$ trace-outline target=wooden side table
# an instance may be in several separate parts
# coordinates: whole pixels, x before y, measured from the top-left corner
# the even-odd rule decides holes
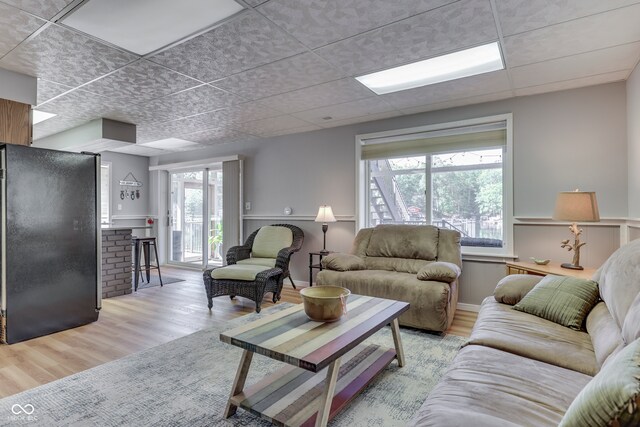
[[[319,252],[309,252],[309,287],[313,286],[313,270],[317,268],[320,272],[323,268],[322,265],[322,261],[323,257],[331,253],[331,251],[325,253]],[[314,257],[318,256],[318,262],[314,264]]]
[[[567,276],[590,280],[596,271],[594,268],[586,268],[583,270],[575,270],[562,268],[559,263],[550,263],[546,265],[539,265],[532,262],[521,262],[511,261],[506,263],[507,275],[512,274],[530,274],[544,276],[551,274],[561,276]]]

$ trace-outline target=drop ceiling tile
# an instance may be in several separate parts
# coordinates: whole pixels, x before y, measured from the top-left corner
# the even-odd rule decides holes
[[[210,31],[172,48],[153,56],[151,60],[206,82],[217,79],[303,52],[305,47],[262,16],[255,12],[248,11]]]
[[[255,140],[255,136],[243,133],[232,129],[224,128],[217,128],[189,134],[183,135],[184,138],[204,145],[222,144]]]
[[[416,114],[425,112],[441,110],[451,108],[496,101],[514,97],[514,93],[510,90],[506,91],[498,92],[484,95],[475,96],[425,105],[418,106],[402,110],[402,113],[409,115],[410,114]]]
[[[134,103],[139,103],[147,101],[200,85],[198,81],[148,61],[144,60],[139,60],[83,87],[83,89],[116,100]]]
[[[322,127],[314,125],[307,125],[307,126],[285,129],[282,130],[270,131],[265,132],[260,136],[265,137],[273,137],[308,132],[322,129]]]
[[[622,70],[632,70],[640,57],[640,42],[628,44],[561,58],[510,69],[514,88],[520,88],[541,85],[554,82],[570,80]]]
[[[507,36],[579,18],[638,3],[638,0],[568,0],[563,1],[553,0],[502,0],[495,3],[503,34]]]
[[[352,78],[346,78],[339,80],[325,83],[285,93],[262,99],[260,102],[284,113],[289,113],[307,110],[324,106],[362,99],[370,96],[374,93]]]
[[[402,113],[395,111],[389,111],[391,112],[386,112],[371,114],[364,116],[354,117],[347,119],[342,120],[330,121],[322,125],[323,128],[330,128],[349,125],[354,124],[367,122],[379,120],[396,117],[402,115]]]
[[[510,85],[508,76],[506,71],[497,71],[479,75],[403,91],[381,96],[399,110],[403,110],[413,107],[469,97],[510,90]]]
[[[35,108],[38,110],[56,114],[63,117],[71,119],[81,119],[87,121],[103,117],[112,118],[108,115],[118,107],[107,98],[88,92],[81,90],[76,90],[59,97]]]
[[[50,25],[31,40],[22,44],[0,60],[0,67],[27,74],[75,87],[123,66],[137,58],[133,55],[104,45],[89,38],[56,25]]]
[[[309,123],[289,115],[285,115],[277,117],[247,122],[233,125],[233,128],[242,132],[248,133],[253,135],[260,136],[278,131],[297,128],[306,127],[310,125]]]
[[[618,71],[616,72],[608,73],[560,82],[555,82],[538,86],[534,86],[525,88],[515,89],[516,96],[525,96],[558,91],[602,84],[618,81],[623,81],[628,78],[630,71]]]
[[[366,31],[451,3],[454,0],[395,0],[391,2],[387,0],[328,0],[324,1],[310,0],[272,0],[262,6],[257,10],[309,47],[314,48],[347,38]]]
[[[150,157],[157,156],[165,154],[171,153],[172,151],[148,147],[138,144],[129,144],[129,145],[113,149],[107,151],[114,152],[141,156]]]
[[[372,97],[355,101],[309,110],[292,114],[293,116],[314,124],[322,126],[333,121],[337,121],[379,113],[394,111],[397,116],[402,114],[395,111],[394,107],[382,98],[377,96]]]
[[[46,80],[42,79],[38,79],[37,84],[37,104],[39,105],[59,95],[74,88]]]
[[[14,48],[35,31],[47,22],[30,15],[20,10],[2,3],[0,3],[0,57],[2,57]]]
[[[245,2],[246,3],[253,7],[256,7],[268,1],[269,0],[244,0]]]
[[[156,99],[139,106],[147,116],[139,123],[150,123],[176,119],[222,108],[232,105],[241,103],[246,100],[208,85],[202,85],[197,87]]]
[[[506,58],[506,62],[509,67],[514,67],[605,48],[640,40],[640,4],[555,25],[505,38],[503,48]]]
[[[1,0],[5,3],[12,5],[25,11],[49,20],[74,0]]]
[[[259,67],[213,82],[212,85],[249,99],[254,100],[322,83],[343,77],[332,67],[312,53],[305,53]]]
[[[346,75],[357,75],[375,71],[493,41],[497,40],[497,32],[489,0],[463,0],[401,21],[315,50],[318,54],[334,65]]]
[[[281,112],[273,109],[267,106],[260,101],[245,102],[245,103],[191,117],[197,123],[207,125],[211,128],[226,124],[239,123],[263,119],[280,116]]]

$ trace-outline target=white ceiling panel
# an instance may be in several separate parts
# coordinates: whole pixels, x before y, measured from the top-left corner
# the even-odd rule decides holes
[[[305,51],[304,46],[281,30],[264,17],[252,11],[248,11],[210,31],[156,55],[151,57],[152,61],[162,64],[168,67],[207,82],[285,58]]]
[[[561,1],[555,0],[502,0],[495,2],[503,34],[507,36],[579,18],[638,3],[638,0],[565,0]]]
[[[59,115],[44,121],[33,126],[33,136],[34,140],[48,136],[83,124],[89,121],[79,118],[72,118]]]
[[[507,64],[509,68],[605,48],[640,40],[640,4],[555,25],[505,38],[504,50]]]
[[[124,154],[128,154],[147,157],[158,156],[165,154],[171,153],[173,151],[164,150],[155,148],[147,147],[143,145],[137,144],[129,144],[129,145],[113,149],[108,150],[108,151],[120,153]]]
[[[301,133],[313,131],[322,129],[322,127],[314,125],[307,125],[305,126],[285,129],[272,131],[267,131],[260,135],[265,138],[269,137],[273,137]]]
[[[333,121],[337,121],[379,113],[395,111],[394,107],[383,99],[373,95],[372,97],[355,101],[294,113],[292,115],[308,122],[323,126]]]
[[[337,79],[343,77],[334,68],[312,53],[305,53],[253,69],[213,82],[212,85],[252,100],[266,97]]]
[[[136,59],[135,56],[97,42],[87,37],[55,25],[51,25],[36,36],[19,46],[0,60],[0,67],[71,86],[78,86],[119,68]]]
[[[396,108],[400,110],[423,105],[432,104],[449,100],[464,98],[496,92],[502,92],[510,89],[510,82],[506,71],[498,71],[465,78],[395,93],[381,96]]]
[[[139,60],[83,87],[83,89],[115,100],[136,103],[140,103],[200,85],[201,82],[145,60]]]
[[[114,103],[108,98],[81,90],[74,90],[74,91],[54,99],[37,107],[38,110],[56,114],[62,117],[85,120],[86,121],[103,117],[106,118],[111,118],[110,113],[117,109],[118,105]]]
[[[414,107],[402,110],[402,114],[416,114],[425,112],[434,111],[463,106],[508,99],[513,97],[513,92],[509,90],[510,91],[497,92],[484,95],[475,96],[436,103]]]
[[[272,0],[258,8],[259,12],[263,14],[301,41],[308,47],[315,48],[356,35],[361,33],[441,6],[450,3],[455,0],[395,0],[391,2],[387,0],[327,0],[323,1],[311,0]]]
[[[232,125],[233,128],[245,133],[258,136],[262,136],[268,134],[279,131],[297,128],[308,127],[310,123],[288,115],[284,115],[268,119],[259,120],[236,124]]]
[[[211,129],[184,135],[182,136],[189,140],[205,145],[221,144],[255,140],[255,136],[243,133],[232,129],[224,128],[220,128],[216,129]]]
[[[515,88],[520,88],[541,85],[554,82],[570,80],[624,70],[632,70],[635,66],[640,53],[640,41],[631,44],[570,56],[511,69],[512,82]]]
[[[463,0],[420,15],[415,16],[324,47],[317,50],[318,54],[333,64],[346,75],[357,75],[375,71],[490,42],[497,40],[497,31],[489,0]]]
[[[42,79],[38,79],[37,84],[37,101],[38,105],[55,97],[63,93],[73,89],[72,87],[52,82]]]
[[[8,53],[36,30],[46,23],[46,21],[41,20],[13,7],[0,3],[0,58]]]
[[[400,115],[398,111],[388,111],[390,112],[385,112],[366,115],[367,116],[354,117],[347,119],[332,121],[327,122],[322,125],[323,128],[329,128],[348,125],[367,122],[395,117]]]
[[[1,1],[43,18],[50,19],[72,2],[74,0],[3,0]]]
[[[317,108],[365,98],[372,96],[374,93],[352,78],[346,78],[285,93],[266,98],[260,100],[260,102],[266,105],[285,113],[289,113]]]
[[[243,1],[249,5],[249,6],[256,7],[270,0],[245,0]]]
[[[571,80],[551,83],[538,86],[534,86],[515,90],[517,96],[525,96],[571,89],[625,80],[629,75],[629,71],[619,71],[617,72],[608,73]]]

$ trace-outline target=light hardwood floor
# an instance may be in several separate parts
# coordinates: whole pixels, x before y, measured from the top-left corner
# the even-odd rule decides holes
[[[186,281],[141,290],[133,294],[103,300],[103,307],[97,322],[73,329],[11,345],[0,345],[0,397],[8,396],[99,365],[148,348],[167,342],[221,322],[252,312],[255,307],[253,302],[239,297],[232,301],[226,297],[215,298],[212,311],[208,311],[201,273],[197,271],[163,267],[162,275],[181,278]],[[458,311],[448,333],[467,337],[476,319],[476,313]],[[301,303],[300,294],[286,283],[282,295],[282,302]],[[263,308],[273,305],[266,297]]]

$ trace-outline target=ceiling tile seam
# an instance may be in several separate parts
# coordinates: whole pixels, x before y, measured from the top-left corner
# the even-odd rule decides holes
[[[207,27],[204,28],[193,33],[156,50],[141,56],[145,59],[151,60],[150,58],[172,48],[180,45],[208,32],[213,30],[234,20],[246,14],[247,10],[248,9],[244,9],[232,15]]]
[[[515,89],[512,76],[509,68],[507,64],[507,59],[505,54],[504,47],[505,46],[503,32],[501,27],[501,23],[499,20],[495,0],[490,0],[490,4],[495,25],[498,36],[500,46],[500,50],[505,71],[509,82],[509,86],[513,95],[515,96]]]
[[[567,79],[563,80],[555,80],[547,83],[539,84],[518,88],[515,90],[520,90],[527,89],[544,86],[563,83],[580,80],[594,77],[603,76],[615,73],[622,72],[626,72],[631,70],[626,68],[622,69],[600,73],[592,74],[580,77]]]
[[[53,22],[52,24],[64,30],[69,31],[81,36],[89,39],[97,43],[110,48],[127,54],[135,57],[141,60],[142,56],[109,42],[69,26],[61,22]]]
[[[510,67],[509,68],[513,70],[520,68],[544,63],[572,57],[611,49],[630,45],[634,44],[638,44],[640,42],[640,38],[634,41],[609,46],[577,53],[555,57],[554,57],[540,61],[537,61]]]
[[[463,0],[454,0],[421,12],[410,15],[406,17],[402,18],[396,20],[367,30],[326,44],[312,48],[307,46],[301,42],[304,46],[311,50],[316,50],[334,44],[375,31],[398,23],[421,15],[429,13],[442,8],[450,6],[456,3],[458,3]],[[272,22],[267,16],[262,13],[260,9],[264,7],[267,2],[265,2],[257,7],[255,10],[264,16]],[[296,37],[292,35],[294,38]]]
[[[6,53],[0,57],[0,61],[12,52],[17,49],[22,45],[30,41],[36,37],[42,32],[52,25],[55,25],[48,21],[41,18],[35,17],[39,20],[45,22],[40,27],[30,34],[11,49]]]
[[[623,6],[616,7],[603,11],[590,14],[583,16],[577,17],[547,25],[545,25],[528,30],[515,33],[507,35],[506,37],[511,37],[520,35],[536,31],[543,29],[552,27],[587,18],[595,16],[604,14],[618,10],[632,7],[637,6],[640,2],[639,0],[634,3]]]
[[[309,108],[304,110],[287,113],[289,115],[293,115],[315,110],[320,109],[335,107],[360,101],[374,97],[371,97],[366,97],[358,99],[336,103],[331,104],[324,106]],[[378,101],[382,102],[388,107],[390,107],[390,111],[398,109],[394,105],[385,98],[379,95],[375,95]],[[376,113],[370,113],[373,114],[378,114]],[[297,118],[299,117],[293,116]]]

